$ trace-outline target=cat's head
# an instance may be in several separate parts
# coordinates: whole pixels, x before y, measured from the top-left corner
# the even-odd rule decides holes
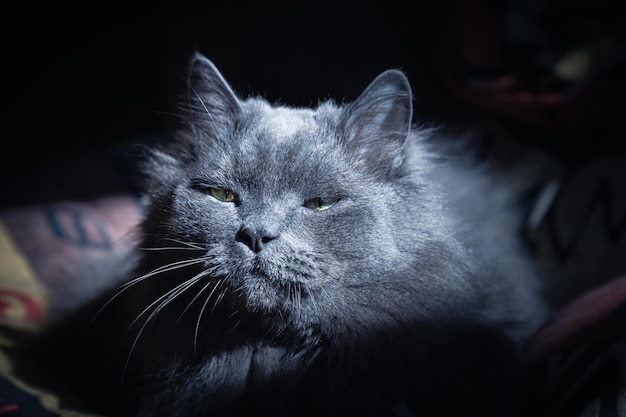
[[[393,286],[385,282],[393,271],[402,271],[409,253],[416,249],[405,240],[406,214],[418,207],[408,207],[407,195],[412,193],[402,181],[406,142],[411,132],[412,96],[407,78],[399,70],[389,70],[378,76],[355,101],[343,106],[326,101],[313,109],[299,109],[272,105],[259,98],[239,99],[210,60],[198,54],[192,60],[189,74],[189,90],[185,116],[188,128],[174,146],[155,153],[149,166],[151,207],[149,221],[150,235],[202,249],[203,267],[220,286],[219,294],[226,287],[249,311],[293,313],[314,320],[317,315],[329,317],[350,314],[351,307],[389,298],[387,292],[403,292],[402,285]]]

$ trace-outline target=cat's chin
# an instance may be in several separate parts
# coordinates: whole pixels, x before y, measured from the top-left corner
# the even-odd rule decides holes
[[[272,283],[268,281],[267,277],[256,275],[246,277],[244,287],[246,306],[247,310],[254,313],[271,313],[280,310],[282,306],[281,298],[279,293]]]
[[[290,313],[296,305],[300,304],[303,300],[301,284],[280,282],[262,273],[257,272],[246,274],[240,289],[242,297],[239,297],[246,311],[253,314],[270,315],[278,314],[284,316]]]

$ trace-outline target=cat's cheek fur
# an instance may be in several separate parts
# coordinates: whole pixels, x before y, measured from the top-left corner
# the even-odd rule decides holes
[[[180,186],[176,193],[176,197],[173,204],[174,208],[174,214],[172,217],[174,232],[178,231],[182,234],[197,238],[200,242],[223,241],[231,235],[235,236],[237,229],[235,221],[236,211],[234,204],[221,202],[207,195],[191,190],[186,189],[184,186]]]

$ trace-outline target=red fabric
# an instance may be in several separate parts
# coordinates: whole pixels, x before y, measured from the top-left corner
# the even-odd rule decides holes
[[[527,352],[530,363],[536,362],[556,353],[586,342],[607,340],[626,336],[626,274],[613,280],[581,296],[559,311],[540,328],[530,340],[527,346]]]

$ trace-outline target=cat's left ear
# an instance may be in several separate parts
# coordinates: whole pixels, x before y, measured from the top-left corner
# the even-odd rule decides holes
[[[406,76],[400,70],[387,70],[374,79],[356,100],[349,105],[343,117],[343,124],[344,134],[352,149],[356,154],[359,163],[367,164],[367,168],[389,172],[401,165],[404,155],[404,144],[410,132],[412,119],[412,94],[409,82]]]
[[[241,112],[241,106],[237,96],[214,64],[200,53],[196,53],[191,61],[188,76],[188,102],[187,117],[193,129],[200,129],[214,138],[221,137],[224,129],[228,129]]]

